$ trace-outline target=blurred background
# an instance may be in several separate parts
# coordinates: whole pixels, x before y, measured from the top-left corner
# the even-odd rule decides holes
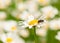
[[[60,0],[0,0],[0,43],[60,43]],[[33,27],[31,28],[30,29],[28,25],[27,27],[28,22],[25,21],[27,21],[30,20],[27,18],[33,19],[31,18],[33,17],[29,17],[32,15],[34,18],[35,19],[40,20],[44,20],[44,22],[37,25],[36,24],[35,32]],[[25,26],[24,23],[25,23],[26,22],[26,24]],[[33,22],[32,23],[33,25]]]

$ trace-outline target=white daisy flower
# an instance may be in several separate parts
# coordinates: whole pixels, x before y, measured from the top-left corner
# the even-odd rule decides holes
[[[25,3],[21,2],[22,3],[17,3],[17,5],[16,6],[19,11],[23,11],[27,8],[26,7]]]
[[[39,18],[41,16],[41,12],[37,11],[38,12],[31,13],[27,11],[26,10],[21,13],[19,12],[16,11],[18,10],[12,12],[12,16],[16,17],[18,19],[27,20],[29,16],[33,15],[35,19],[36,18]]]
[[[18,30],[20,31],[18,32],[20,36],[24,37],[25,38],[29,36],[29,31],[26,29],[20,29],[22,30]]]
[[[36,12],[38,9],[37,4],[33,1],[27,1],[26,5],[26,9],[31,13]]]
[[[51,0],[36,0],[40,5],[45,6],[50,4]]]
[[[60,20],[58,19],[59,20],[54,20],[50,21],[50,24],[49,25],[52,30],[58,30],[60,27]]]
[[[6,7],[10,5],[12,0],[0,0],[0,9],[5,9]]]
[[[30,15],[31,14],[27,11],[23,11],[19,16],[20,19],[27,20]]]
[[[0,14],[0,20],[3,20],[7,18],[6,12],[1,11]]]
[[[16,35],[18,34],[10,33],[6,33],[8,34],[3,34],[1,35],[1,39],[3,42],[4,43],[25,43],[25,41],[21,38]]]
[[[41,16],[41,12],[37,11],[33,13],[30,14],[34,16],[35,19],[36,17],[36,19],[40,17]]]
[[[58,14],[58,10],[55,8],[51,6],[47,6],[45,7],[44,7],[41,9],[43,16],[45,19],[52,18],[56,15]]]
[[[16,32],[17,30],[17,22],[12,20],[10,21],[6,21],[4,24],[4,30],[8,32]]]
[[[31,15],[35,17],[33,18],[38,18],[42,15],[41,14],[40,12],[29,13],[31,12],[25,11],[21,14],[20,13],[20,17],[19,15],[20,19],[27,20],[30,15],[31,17]]]
[[[28,20],[27,20],[24,22],[23,22],[25,26],[23,27],[27,27],[32,28],[32,26],[37,25],[35,24],[39,21],[33,19],[35,18],[33,16],[29,16]],[[36,22],[36,23],[33,22],[37,21]]]
[[[47,33],[47,30],[45,29],[40,28],[42,29],[36,29],[36,34],[39,36],[45,37]]]
[[[60,33],[59,31],[55,37],[56,39],[60,41]]]
[[[26,20],[31,14],[27,11],[26,10],[21,13],[16,10],[17,11],[13,11],[12,14],[12,16],[16,17],[18,19]]]
[[[39,21],[39,20],[34,18],[34,16],[30,15],[32,16],[29,16],[27,20],[23,21],[23,27],[27,27],[31,28],[36,25],[38,25],[39,22],[44,22],[44,20]]]

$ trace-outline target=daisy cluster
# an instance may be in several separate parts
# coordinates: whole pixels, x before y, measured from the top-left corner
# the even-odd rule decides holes
[[[52,5],[58,3],[58,0],[0,0],[0,43],[34,43],[34,41],[31,42],[29,41],[31,32],[29,31],[32,29],[34,28],[32,27],[36,27],[36,34],[37,36],[43,38],[41,40],[42,42],[40,43],[46,43],[42,41],[46,41],[46,37],[48,32],[48,30],[55,31],[60,30],[60,17],[59,16],[60,12],[59,14],[59,9],[56,7]],[[60,31],[59,31],[57,35],[54,36],[55,39],[60,41]],[[26,40],[27,37],[27,42]]]

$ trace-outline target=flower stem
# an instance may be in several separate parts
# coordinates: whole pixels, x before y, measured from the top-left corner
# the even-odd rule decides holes
[[[38,43],[36,33],[36,27],[35,26],[33,27],[34,39],[35,43]]]

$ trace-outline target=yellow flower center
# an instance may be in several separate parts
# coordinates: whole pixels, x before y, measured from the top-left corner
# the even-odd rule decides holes
[[[39,0],[40,3],[46,6],[47,4],[48,6],[48,2],[45,0]]]
[[[29,25],[34,25],[38,23],[38,20],[35,19],[31,21],[30,20]]]
[[[39,2],[44,2],[44,0],[39,0]]]
[[[16,30],[16,27],[14,25],[11,29],[12,31]]]
[[[14,40],[12,38],[8,38],[7,37],[6,42],[10,43]]]

